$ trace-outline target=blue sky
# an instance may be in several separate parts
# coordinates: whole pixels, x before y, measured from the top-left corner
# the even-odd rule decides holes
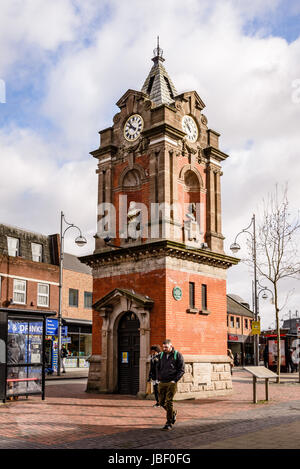
[[[166,60],[165,65],[178,92],[196,89],[206,105],[204,112],[211,127],[221,133],[221,149],[231,155],[225,164],[222,182],[223,208],[223,228],[227,248],[236,233],[249,224],[253,211],[259,209],[262,197],[278,183],[289,181],[291,205],[297,209],[299,197],[300,146],[299,129],[300,105],[292,99],[293,84],[300,78],[300,3],[295,0],[213,0],[179,0],[151,1],[151,9],[147,0],[120,1],[74,0],[2,0],[0,19],[0,78],[6,82],[6,104],[0,104],[0,146],[1,196],[0,221],[45,233],[59,232],[59,210],[64,210],[66,217],[82,227],[89,239],[88,252],[93,251],[93,235],[96,229],[97,178],[95,173],[96,161],[88,154],[99,145],[99,130],[111,125],[113,116],[119,111],[115,104],[128,88],[140,89],[152,65],[151,58],[158,34]],[[229,272],[229,289],[250,301],[248,270],[240,266]],[[67,241],[67,250],[81,255],[71,241]],[[294,295],[289,306],[296,309],[300,297]]]
[[[272,11],[271,8],[267,13],[263,13],[262,17],[258,14],[252,19],[247,22],[244,27],[245,34],[254,34],[261,33],[266,36],[267,35],[277,36],[285,38],[290,43],[294,41],[299,37],[300,31],[300,5],[298,1],[290,1],[288,0],[279,2],[278,7]]]

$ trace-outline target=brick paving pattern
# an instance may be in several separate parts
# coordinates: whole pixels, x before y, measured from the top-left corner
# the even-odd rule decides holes
[[[235,372],[233,379],[233,395],[215,399],[177,401],[176,405],[178,412],[178,421],[171,432],[162,432],[161,428],[165,422],[165,413],[162,409],[152,408],[153,401],[139,400],[132,396],[104,395],[85,393],[86,380],[73,380],[47,381],[46,398],[43,402],[38,396],[30,396],[27,400],[23,398],[0,405],[0,448],[49,449],[142,449],[249,448],[300,448],[300,387],[296,376],[282,384],[270,383],[270,399],[268,403],[260,401],[255,406],[252,402],[252,380],[244,372]],[[258,382],[258,399],[264,400],[264,382]]]

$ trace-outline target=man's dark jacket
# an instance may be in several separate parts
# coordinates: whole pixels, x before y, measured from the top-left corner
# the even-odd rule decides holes
[[[177,383],[185,372],[185,365],[183,357],[181,353],[177,351],[177,356],[175,360],[174,355],[175,349],[173,348],[169,354],[167,359],[167,353],[164,351],[158,363],[158,380],[161,382],[169,382],[173,381]]]

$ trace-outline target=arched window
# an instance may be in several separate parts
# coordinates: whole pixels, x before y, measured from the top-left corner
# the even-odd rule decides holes
[[[133,188],[137,188],[140,186],[141,182],[139,171],[135,169],[131,169],[133,170],[129,170],[124,177],[122,185],[124,190],[125,189]]]

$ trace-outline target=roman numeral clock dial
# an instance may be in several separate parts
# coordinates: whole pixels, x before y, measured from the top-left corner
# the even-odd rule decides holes
[[[187,134],[187,138],[190,142],[195,143],[198,138],[198,129],[197,125],[195,121],[191,116],[187,115],[185,115],[182,120],[182,125],[183,131]]]
[[[141,116],[137,114],[134,114],[128,118],[124,126],[124,136],[127,141],[132,141],[130,142],[137,140],[141,133],[144,125],[143,120]]]

